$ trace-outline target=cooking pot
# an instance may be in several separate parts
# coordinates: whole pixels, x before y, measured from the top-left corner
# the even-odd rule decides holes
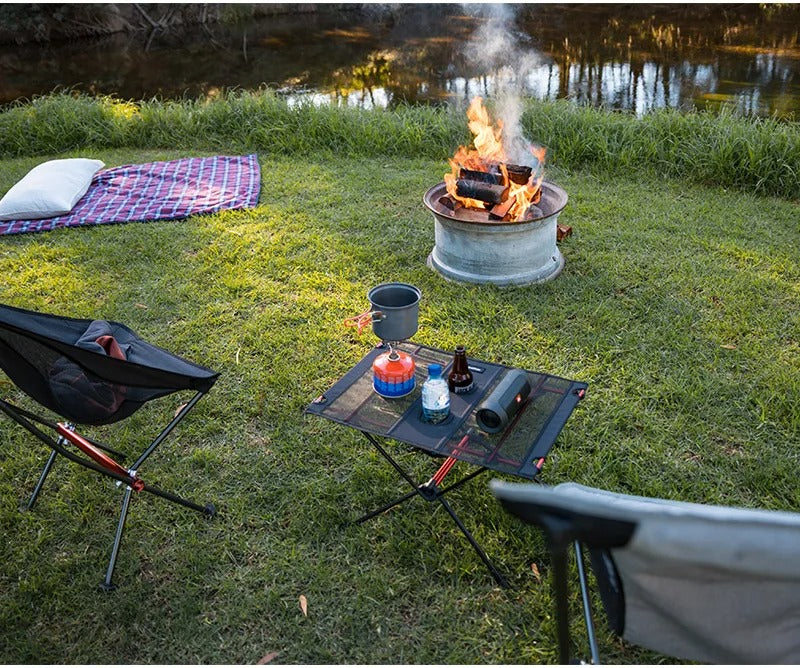
[[[395,282],[381,284],[369,290],[367,296],[371,305],[370,310],[346,320],[345,325],[357,326],[360,333],[367,324],[371,323],[374,334],[383,341],[392,342],[402,341],[410,338],[416,333],[418,326],[419,301],[421,297],[420,289],[408,284]]]

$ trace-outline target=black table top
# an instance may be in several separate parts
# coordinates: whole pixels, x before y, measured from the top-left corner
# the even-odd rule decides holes
[[[380,346],[374,348],[326,392],[307,407],[305,411],[374,435],[390,438],[416,447],[435,455],[449,456],[494,470],[532,479],[539,473],[542,458],[546,457],[576,405],[584,395],[588,384],[526,369],[532,389],[529,398],[503,431],[496,434],[488,434],[478,427],[475,418],[476,408],[512,367],[467,358],[477,387],[468,395],[450,393],[451,415],[441,424],[430,424],[422,419],[421,390],[430,363],[441,363],[445,378],[452,362],[452,353],[406,341],[396,348],[412,355],[416,364],[416,388],[406,397],[388,399],[377,394],[372,388],[372,365],[374,358],[388,349]],[[457,448],[465,435],[470,435],[466,443]]]

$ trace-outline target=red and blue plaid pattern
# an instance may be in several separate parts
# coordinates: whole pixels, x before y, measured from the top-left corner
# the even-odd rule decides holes
[[[247,156],[219,156],[200,158],[190,158],[120,166],[99,171],[94,177],[88,191],[68,214],[47,219],[0,221],[0,235],[46,231],[66,227],[128,222],[179,219],[195,214],[231,209],[253,208],[257,205],[260,187],[260,168],[257,157],[255,154]]]

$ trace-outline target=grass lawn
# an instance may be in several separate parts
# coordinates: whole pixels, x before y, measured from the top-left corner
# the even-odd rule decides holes
[[[567,264],[560,278],[540,286],[505,288],[450,283],[424,265],[433,243],[433,220],[420,198],[446,171],[445,159],[273,157],[263,154],[261,203],[256,209],[168,222],[106,226],[0,238],[0,302],[31,309],[123,321],[147,339],[223,373],[214,389],[151,458],[142,474],[151,483],[218,506],[219,515],[210,521],[149,496],[134,498],[115,578],[120,590],[108,596],[97,589],[107,563],[122,494],[110,481],[60,461],[33,513],[19,513],[18,505],[31,491],[48,452],[7,419],[0,422],[0,661],[10,663],[253,663],[274,652],[279,663],[544,663],[557,661],[549,564],[541,535],[504,513],[487,489],[488,475],[455,492],[451,502],[514,586],[500,590],[445,512],[415,501],[359,527],[344,524],[405,490],[397,476],[358,433],[302,413],[305,406],[365,354],[376,341],[368,329],[360,337],[341,321],[364,310],[369,287],[397,279],[422,289],[418,342],[448,349],[463,343],[472,356],[587,381],[590,389],[563,431],[541,476],[548,485],[571,480],[616,491],[692,501],[777,509],[800,509],[800,233],[797,203],[649,175],[606,176],[597,171],[551,168],[547,177],[565,188],[571,199],[561,218],[575,233],[560,245]],[[146,443],[155,423],[164,423],[184,397],[156,401],[125,422],[92,433],[113,443]],[[601,655],[609,662],[650,663],[667,660],[615,639],[600,622]],[[83,152],[113,165],[200,153],[111,149]],[[3,159],[0,192],[44,157]],[[397,446],[395,454],[424,480],[436,470],[437,462]],[[587,659],[577,594],[573,586],[574,652]],[[25,403],[3,375],[0,394]]]

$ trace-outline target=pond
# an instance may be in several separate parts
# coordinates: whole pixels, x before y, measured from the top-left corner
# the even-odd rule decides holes
[[[152,33],[118,34],[103,38],[40,45],[0,46],[0,104],[47,93],[59,87],[134,99],[211,96],[227,88],[255,89],[267,85],[294,103],[302,101],[388,108],[402,103],[429,104],[462,103],[478,93],[489,98],[510,91],[544,100],[565,99],[643,114],[655,108],[702,109],[730,105],[741,113],[795,119],[800,111],[800,5],[396,5],[317,6],[318,11],[257,19],[233,25],[214,24]]]

